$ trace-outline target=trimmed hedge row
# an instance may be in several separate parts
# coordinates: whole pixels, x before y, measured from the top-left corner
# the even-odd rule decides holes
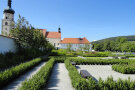
[[[123,64],[119,64],[117,65],[113,65],[112,68],[113,70],[124,74],[135,74],[135,65],[127,65]]]
[[[72,83],[72,86],[77,90],[89,90],[85,88],[86,86],[86,80],[81,77],[78,72],[76,68],[71,64],[69,59],[67,59],[66,61],[65,59],[65,64],[67,69],[69,73],[70,78]]]
[[[32,49],[22,49],[14,53],[12,52],[7,52],[3,54],[0,53],[0,71],[3,71],[9,68],[13,67],[22,63],[24,63],[33,59],[34,58],[41,56],[44,56],[46,53],[43,51]]]
[[[108,57],[109,56],[109,52],[94,52],[96,53],[92,52],[94,53],[86,53],[81,56],[86,57]]]
[[[78,64],[92,64],[93,65],[98,64],[103,65],[107,65],[112,64],[110,65],[115,64],[128,64],[129,60],[125,60],[115,59],[105,60],[107,59],[87,59],[75,58],[73,57],[69,59],[72,59],[70,60],[76,62]]]
[[[69,51],[65,49],[60,49],[58,50],[52,50],[52,51],[51,55],[54,56],[64,56],[75,57],[79,55],[79,56],[88,57],[107,57],[112,53],[108,52],[86,52],[86,50],[84,54],[83,51]]]
[[[50,56],[56,59],[54,60],[59,63],[64,63],[65,59],[66,61],[66,56]]]
[[[33,77],[28,80],[26,80],[23,82],[21,88],[20,86],[20,90],[41,90],[47,83],[49,77],[52,69],[55,62],[55,60],[56,59],[52,58],[45,64],[46,65],[42,67],[38,73],[33,76]]]
[[[135,88],[135,81],[131,81],[130,78],[127,80],[122,80],[120,79],[116,81],[114,81],[112,77],[108,77],[107,80],[103,81],[100,77],[99,82],[97,82],[91,78],[90,78],[87,80],[81,77],[78,72],[76,68],[69,62],[71,62],[68,58],[65,62],[66,67],[69,72],[69,76],[70,76],[72,82],[72,86],[77,90],[134,90]]]
[[[0,87],[2,87],[10,82],[24,73],[28,70],[32,68],[38,64],[44,59],[41,58],[37,58],[33,60],[25,63],[23,63],[19,65],[6,70],[4,72],[0,72]]]

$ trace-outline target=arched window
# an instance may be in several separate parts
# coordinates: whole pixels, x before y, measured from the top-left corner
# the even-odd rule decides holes
[[[5,25],[8,25],[8,22],[5,22]]]

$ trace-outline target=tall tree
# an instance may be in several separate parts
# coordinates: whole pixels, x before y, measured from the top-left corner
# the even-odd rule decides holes
[[[18,19],[16,24],[15,22],[14,29],[11,30],[11,36],[15,38],[16,41],[18,46],[19,46],[19,50],[20,48],[23,49],[28,48],[37,49],[46,50],[46,47],[48,47],[48,44],[49,46],[51,48],[53,47],[50,45],[48,43],[48,42],[43,35],[39,30],[33,29],[35,28],[31,26],[33,25],[30,25],[28,21],[23,17],[22,18],[19,14],[19,19]]]

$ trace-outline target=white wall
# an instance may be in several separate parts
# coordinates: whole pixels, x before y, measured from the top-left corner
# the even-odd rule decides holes
[[[58,48],[59,48],[60,43],[61,39],[57,38],[45,38],[54,46],[55,43],[55,47]]]
[[[72,50],[76,51],[80,49],[81,46],[82,48],[85,47],[85,44],[71,44],[71,50]],[[61,44],[60,42],[60,49],[67,49],[68,44]],[[92,45],[90,43],[90,47],[89,51],[92,51]]]
[[[16,45],[14,39],[3,36],[0,35],[0,53],[4,53],[9,51],[14,52],[16,51]]]

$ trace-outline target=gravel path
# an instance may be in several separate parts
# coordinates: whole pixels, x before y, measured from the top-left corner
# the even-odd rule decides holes
[[[135,80],[135,74],[124,74],[117,72],[113,70],[112,71],[112,66],[110,65],[77,65],[77,68],[80,73],[80,70],[84,70],[84,69],[88,71],[96,80],[98,80],[100,76],[102,79],[102,80],[106,80],[108,76],[112,76],[114,80],[118,80],[119,78],[124,79],[122,80],[128,79],[129,76],[131,80]]]
[[[74,89],[71,84],[70,78],[68,74],[68,72],[66,68],[64,62],[63,64],[61,63],[56,63],[54,66],[53,70],[52,71],[52,75],[51,73],[50,79],[46,88],[44,89],[47,90],[74,90]]]
[[[2,90],[17,90],[17,88],[21,86],[21,83],[27,79],[29,79],[41,69],[41,66],[42,68],[45,64],[45,62],[42,62],[42,63],[35,67],[31,70],[18,78],[7,86]]]

